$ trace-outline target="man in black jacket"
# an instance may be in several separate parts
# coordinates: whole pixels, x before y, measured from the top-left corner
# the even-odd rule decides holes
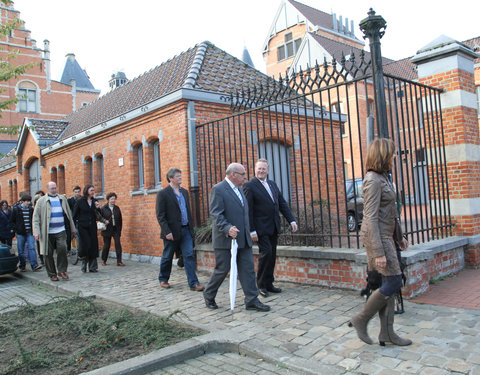
[[[32,224],[33,208],[31,204],[31,196],[24,192],[20,200],[20,204],[16,205],[13,209],[10,221],[11,229],[16,233],[17,241],[18,254],[20,261],[19,269],[23,272],[26,270],[26,260],[28,260],[33,271],[37,271],[41,269],[42,265],[38,265],[35,247],[35,241],[32,232]]]
[[[257,277],[257,285],[262,296],[267,297],[269,292],[274,293],[280,293],[281,289],[274,286],[274,271],[276,260],[276,252],[278,236],[281,232],[281,226],[279,213],[281,212],[291,226],[293,232],[297,232],[297,225],[293,215],[288,205],[275,182],[266,178],[269,172],[268,160],[264,159],[259,159],[255,165],[255,177],[253,178],[244,185],[244,190],[248,203],[249,209],[250,233],[253,241],[258,242],[259,249],[259,253]]]
[[[164,242],[164,248],[161,260],[159,278],[161,288],[170,288],[169,279],[171,271],[173,254],[179,247],[183,255],[185,271],[190,289],[193,291],[203,291],[204,287],[199,282],[195,272],[195,260],[193,250],[193,242],[194,232],[189,200],[188,191],[180,187],[182,180],[182,175],[180,170],[176,168],[170,168],[165,176],[170,185],[158,192],[156,203],[156,213],[157,219],[161,227],[161,237]]]

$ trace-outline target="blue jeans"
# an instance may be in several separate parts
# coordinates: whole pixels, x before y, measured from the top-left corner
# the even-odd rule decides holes
[[[171,272],[173,255],[178,247],[180,247],[183,255],[185,272],[187,277],[189,287],[193,287],[199,283],[198,279],[195,272],[195,262],[193,250],[193,240],[188,227],[182,227],[181,232],[181,238],[177,240],[171,241],[164,238],[164,248],[160,265],[159,282],[168,282]]]
[[[18,254],[20,261],[20,269],[25,269],[26,263],[27,258],[32,269],[36,268],[38,266],[36,253],[35,246],[35,241],[33,235],[29,233],[24,235],[17,234],[17,242]]]

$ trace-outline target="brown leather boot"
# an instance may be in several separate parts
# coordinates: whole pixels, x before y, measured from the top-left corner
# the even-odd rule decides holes
[[[385,346],[385,342],[389,342],[395,345],[402,346],[406,346],[412,344],[412,341],[408,339],[404,339],[400,337],[395,333],[393,327],[394,319],[395,311],[394,313],[395,303],[393,296],[388,299],[387,305],[379,311],[380,322],[381,324],[381,328],[378,339],[381,346]]]
[[[373,344],[373,340],[369,336],[367,331],[367,327],[368,323],[373,316],[381,309],[387,304],[387,297],[383,296],[377,288],[371,295],[368,299],[361,313],[352,318],[349,324],[350,327],[354,327],[357,332],[358,337],[363,341],[368,344]]]

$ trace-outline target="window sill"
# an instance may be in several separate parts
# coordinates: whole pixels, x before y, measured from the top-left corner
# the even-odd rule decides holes
[[[157,187],[153,188],[145,190],[146,194],[155,194],[162,190],[164,188],[160,187]]]
[[[130,195],[133,196],[135,196],[146,195],[146,191],[144,189],[140,189],[138,190],[130,191]]]

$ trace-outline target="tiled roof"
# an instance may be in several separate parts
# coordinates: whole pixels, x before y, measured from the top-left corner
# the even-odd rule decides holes
[[[353,53],[358,58],[362,50],[351,46],[347,44],[336,41],[314,33],[309,33],[329,54],[337,59],[337,61],[341,59],[342,55],[347,56]],[[410,58],[406,58],[401,60],[395,61],[382,56],[384,72],[390,74],[403,78],[411,80],[417,79],[417,75],[415,65],[410,62]],[[371,55],[369,51],[364,51],[366,61],[371,61]],[[322,61],[318,62],[322,64]]]
[[[251,86],[255,83],[265,83],[269,77],[215,46],[209,42],[203,42],[171,59],[121,86],[109,92],[88,105],[79,109],[63,118],[69,125],[58,140],[62,140],[129,111],[133,110],[181,88],[189,88],[222,93],[229,93],[242,87]]]
[[[417,80],[418,78],[417,69],[415,64],[410,61],[411,57],[409,57],[396,61],[392,61],[388,63],[383,65],[384,73],[385,73],[410,80]]]
[[[65,129],[68,125],[68,122],[64,121],[54,120],[30,119],[28,120],[33,127],[33,131],[37,134],[40,139],[45,140],[49,140],[53,141],[57,139]]]
[[[1,158],[4,154],[5,155],[15,147],[17,143],[17,141],[11,141],[1,140],[0,143],[0,156]]]
[[[472,48],[474,52],[480,55],[480,36],[478,37],[472,38],[463,42],[463,43]],[[476,58],[475,61],[476,64],[480,63],[480,57],[478,58]]]
[[[316,26],[321,26],[321,27],[333,30],[333,17],[332,15],[311,7],[293,0],[288,0],[290,4],[294,6],[297,10],[305,16],[309,22]]]
[[[9,164],[16,161],[16,155],[15,157],[16,147],[15,147],[10,151],[5,155],[5,156],[0,159],[0,168]]]

